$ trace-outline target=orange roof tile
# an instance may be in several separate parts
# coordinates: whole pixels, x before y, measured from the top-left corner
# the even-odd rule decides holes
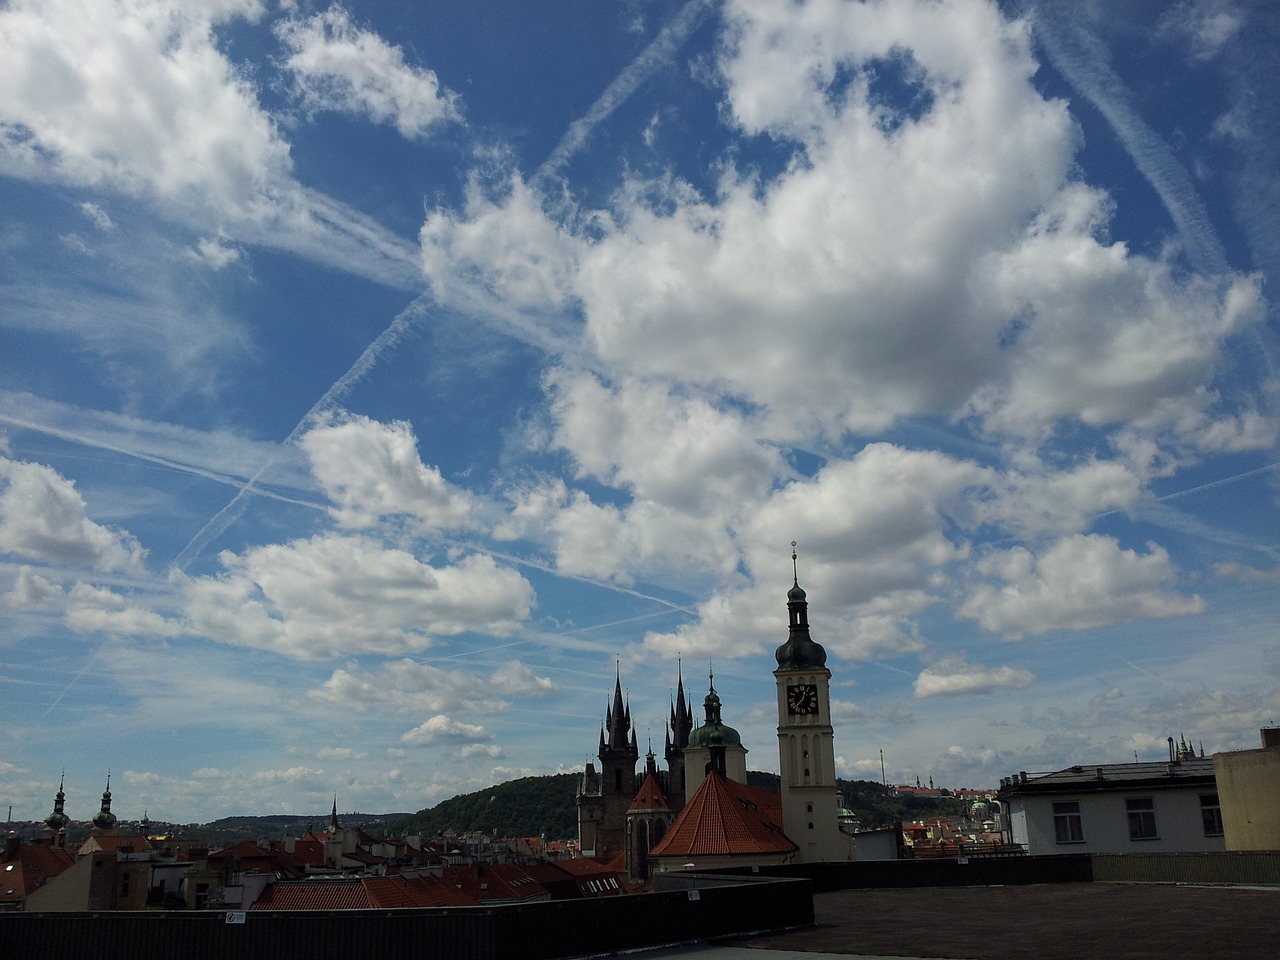
[[[75,859],[63,848],[22,842],[13,852],[10,858],[0,862],[0,903],[22,903],[29,894],[45,881],[73,865]]]
[[[645,811],[670,810],[669,803],[657,779],[653,773],[648,773],[629,809],[631,811]]]
[[[738,855],[792,852],[798,847],[782,832],[780,798],[776,794],[737,783],[713,772],[703,782],[659,843],[651,851],[651,856],[697,856]]]
[[[389,909],[476,905],[477,901],[438,878],[389,876],[352,879],[293,881],[278,881],[267,886],[251,909],[257,910],[322,910]]]
[[[554,862],[556,867],[578,877],[599,877],[608,875],[616,872],[611,864],[607,864],[591,858],[574,858]]]

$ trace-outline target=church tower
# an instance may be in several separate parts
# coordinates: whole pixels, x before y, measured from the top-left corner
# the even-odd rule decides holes
[[[793,540],[793,587],[788,591],[789,637],[776,651],[778,729],[784,833],[798,846],[797,862],[821,862],[850,859],[849,843],[839,827],[840,798],[837,789],[829,692],[830,671],[826,667],[826,651],[810,637],[805,590],[799,587]]]
[[[671,706],[667,727],[664,753],[667,762],[666,795],[672,811],[679,812],[691,792],[686,788],[687,778],[684,752],[688,745],[693,726],[691,701],[687,699],[683,684],[681,665],[678,669],[678,686],[675,699]]]
[[[65,780],[65,774],[63,774],[55,799],[54,808],[52,812],[44,821],[46,825],[43,832],[46,843],[51,846],[64,846],[66,837],[66,827],[70,819],[64,810],[65,800],[64,786]]]
[[[602,860],[609,860],[625,851],[625,815],[636,795],[638,784],[636,775],[639,753],[628,705],[624,701],[618,674],[612,705],[607,709],[605,722],[600,734],[598,755],[600,763],[599,774],[589,763],[577,799],[580,844],[584,855]]]
[[[110,773],[108,772],[106,787],[103,794],[100,811],[94,816],[93,821],[94,826],[90,833],[94,836],[113,833],[117,818],[111,811],[112,795],[110,789]]]

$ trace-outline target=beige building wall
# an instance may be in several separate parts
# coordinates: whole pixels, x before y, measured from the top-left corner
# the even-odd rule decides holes
[[[1262,731],[1263,749],[1217,753],[1213,758],[1227,851],[1280,850],[1280,730],[1266,729]]]
[[[137,910],[146,908],[150,870],[149,862],[141,861],[118,861],[115,853],[96,851],[83,856],[71,867],[34,891],[27,899],[24,908],[26,912],[74,912],[108,910]]]
[[[685,749],[684,756],[686,783],[686,798],[692,798],[706,778],[706,769],[710,762],[710,749],[705,747],[690,747]],[[747,749],[739,744],[725,747],[726,778],[742,784],[747,784],[747,765],[746,761]]]

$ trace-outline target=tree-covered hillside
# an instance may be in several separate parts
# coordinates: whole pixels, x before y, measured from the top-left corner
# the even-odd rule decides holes
[[[578,773],[523,778],[452,798],[387,825],[388,833],[432,837],[451,829],[458,834],[478,832],[500,837],[545,835],[548,840],[563,840],[577,837],[575,797],[580,780]]]
[[[577,837],[575,796],[580,780],[579,773],[521,778],[450,799],[406,817],[387,822],[380,833],[432,837],[451,829],[458,834],[481,832],[491,836],[544,836],[550,841]],[[878,782],[841,780],[838,784],[847,805],[864,828],[891,825],[896,821],[959,813],[964,804],[952,798],[889,797]],[[777,775],[750,770],[748,780],[753,785],[777,792]]]

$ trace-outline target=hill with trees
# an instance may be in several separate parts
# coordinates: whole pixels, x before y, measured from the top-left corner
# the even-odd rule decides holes
[[[451,829],[458,834],[479,832],[498,837],[527,836],[545,836],[549,840],[562,840],[577,837],[576,793],[581,779],[580,773],[519,778],[468,794],[457,796],[386,825],[386,832],[393,834],[433,837]]]
[[[576,795],[580,779],[579,773],[521,778],[447,800],[406,817],[387,821],[380,833],[432,837],[451,829],[458,835],[476,832],[498,837],[523,836],[544,836],[551,841],[577,837]],[[934,816],[954,816],[962,811],[964,804],[959,799],[947,796],[936,798],[888,795],[879,782],[839,780],[838,785],[848,807],[864,828],[890,825],[899,820],[911,820]],[[748,771],[749,784],[778,792],[777,774]]]

